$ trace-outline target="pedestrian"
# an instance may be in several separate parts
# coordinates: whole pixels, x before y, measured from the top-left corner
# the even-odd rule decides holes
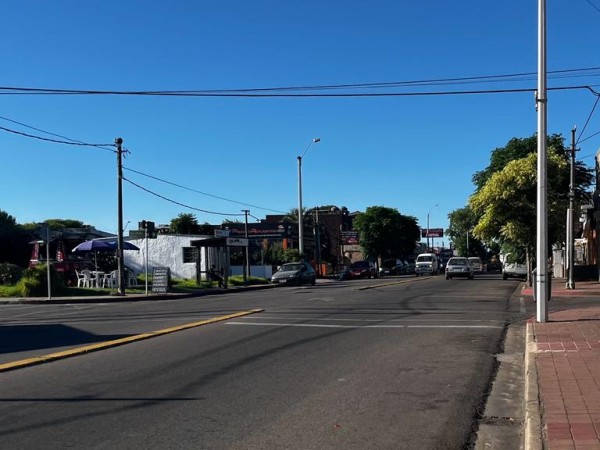
[[[210,277],[211,281],[217,281],[218,285],[218,287],[224,287],[224,285],[223,278],[218,274],[214,265],[211,265],[209,272]]]

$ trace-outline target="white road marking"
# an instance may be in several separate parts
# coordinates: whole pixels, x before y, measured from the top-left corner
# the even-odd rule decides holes
[[[383,319],[351,319],[345,318],[341,319],[335,318],[326,318],[304,317],[293,317],[285,316],[287,317],[275,316],[261,315],[259,319],[278,320],[307,320],[320,321],[363,322],[381,322]],[[505,323],[501,320],[457,319],[432,319],[426,318],[420,319],[398,318],[396,319],[386,319],[387,322],[399,321],[406,322],[419,322],[426,320],[429,322],[484,322],[492,322]],[[254,320],[253,316],[248,318],[247,320]]]
[[[405,328],[450,329],[503,329],[503,326],[487,325],[371,325],[367,324],[362,326],[347,325],[323,324],[279,323],[255,322],[225,322],[226,325],[264,326],[281,327],[304,327],[327,328],[351,328],[355,329],[374,328]]]

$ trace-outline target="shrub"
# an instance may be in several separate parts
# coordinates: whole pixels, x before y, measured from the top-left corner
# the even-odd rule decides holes
[[[0,284],[7,285],[14,285],[21,278],[23,270],[22,268],[14,264],[6,263],[0,263]]]
[[[20,295],[24,297],[35,296],[42,296],[47,295],[47,268],[45,264],[41,264],[23,271],[23,275],[17,284]],[[51,265],[51,272],[50,270],[52,294],[62,291],[66,287],[62,275],[58,274]]]

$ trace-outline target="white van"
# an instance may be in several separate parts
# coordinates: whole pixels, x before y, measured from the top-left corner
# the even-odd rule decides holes
[[[436,254],[432,253],[423,253],[418,255],[415,264],[415,272],[416,276],[421,276],[419,275],[426,274],[437,275],[439,272],[439,262]]]

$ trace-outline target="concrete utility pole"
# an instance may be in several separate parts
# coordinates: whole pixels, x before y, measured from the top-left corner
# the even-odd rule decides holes
[[[122,189],[122,180],[123,176],[122,165],[122,148],[123,138],[116,138],[115,143],[117,150],[118,189],[118,239],[117,252],[118,274],[118,295],[125,295],[125,281],[124,272],[123,249],[123,212]]]
[[[571,131],[572,137],[570,155],[570,177],[569,200],[569,208],[567,214],[567,262],[568,280],[566,286],[567,289],[575,289],[574,272],[574,210],[575,188],[574,174],[575,172],[575,163],[576,143],[575,139],[576,129],[576,125]]]
[[[249,250],[249,241],[247,246],[246,244],[245,251],[245,263],[243,280],[243,284],[246,285],[247,281],[248,280],[246,279],[250,277],[250,273]],[[243,213],[244,211],[245,217],[245,237],[248,242],[248,215],[250,212],[250,210],[242,210]]]
[[[548,278],[548,246],[547,223],[547,90],[546,37],[546,0],[539,0],[538,7],[538,87],[536,99],[536,105],[538,113],[537,154],[537,235],[536,249],[537,269],[535,287],[537,303],[537,322],[548,322],[547,306],[550,280]]]

